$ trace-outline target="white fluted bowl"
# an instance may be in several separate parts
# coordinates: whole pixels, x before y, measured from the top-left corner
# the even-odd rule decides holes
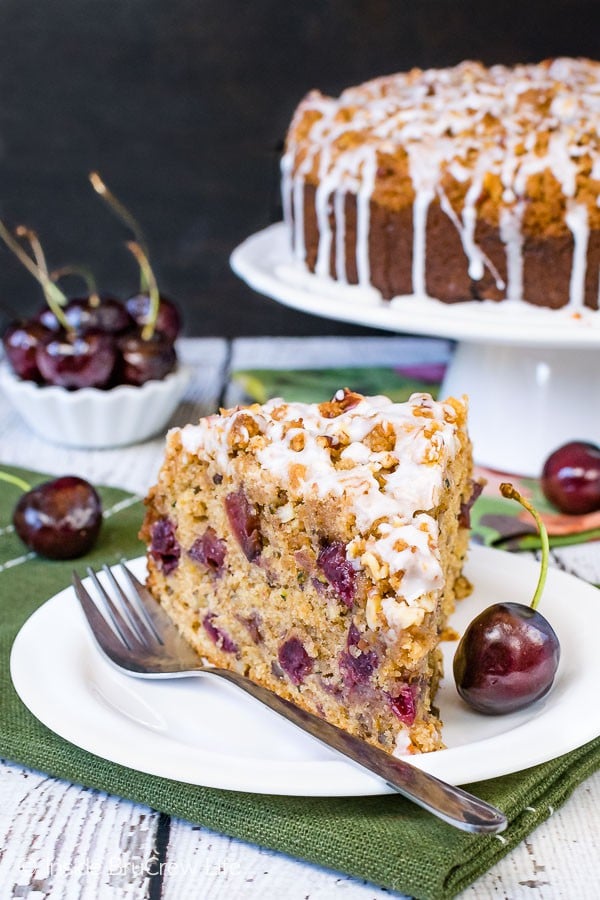
[[[97,449],[115,447],[141,442],[157,434],[165,427],[183,396],[191,375],[190,368],[180,365],[164,379],[150,381],[139,387],[121,385],[109,390],[86,388],[70,391],[58,386],[43,386],[18,378],[4,361],[0,366],[0,386],[15,409],[31,429],[44,439],[59,445],[85,449]]]

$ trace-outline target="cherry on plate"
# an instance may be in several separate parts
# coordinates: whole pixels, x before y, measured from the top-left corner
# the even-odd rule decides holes
[[[461,640],[454,659],[454,674],[459,694],[471,706],[481,712],[492,714],[502,714],[520,709],[541,698],[550,690],[558,664],[560,653],[559,641],[549,622],[538,611],[519,603],[508,602],[494,604],[486,609],[470,623]]]
[[[499,488],[504,497],[517,500],[534,516],[541,537],[542,557],[539,580],[530,606],[513,602],[495,603],[484,610],[469,624],[460,641],[455,654],[453,666],[454,679],[459,694],[473,709],[488,714],[503,714],[521,709],[546,695],[552,686],[560,658],[560,643],[554,629],[536,608],[544,588],[547,572],[549,552],[548,534],[536,509],[510,485],[503,482]]]

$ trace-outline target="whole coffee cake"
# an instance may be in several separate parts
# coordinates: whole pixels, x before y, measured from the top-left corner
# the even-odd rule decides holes
[[[270,400],[267,404],[230,409],[168,433],[165,459],[155,487],[149,493],[142,535],[148,545],[148,586],[191,644],[209,663],[237,670],[288,699],[391,753],[430,751],[441,747],[441,723],[432,703],[441,672],[440,639],[456,597],[467,590],[462,571],[468,543],[468,508],[473,492],[471,451],[463,400],[435,401],[428,394],[414,394],[405,404],[340,390],[331,401],[317,405]]]
[[[296,258],[310,271],[342,282],[376,287],[386,299],[401,295],[430,296],[446,302],[508,299],[553,308],[598,308],[600,255],[600,63],[584,59],[559,58],[536,64],[486,67],[470,60],[452,68],[410,71],[376,79],[344,91],[338,99],[313,91],[301,101],[290,124],[282,165],[283,211]]]

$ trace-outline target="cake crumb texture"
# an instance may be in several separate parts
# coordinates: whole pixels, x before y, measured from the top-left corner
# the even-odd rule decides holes
[[[308,710],[391,753],[424,752],[442,747],[441,722],[432,702],[441,674],[439,643],[457,595],[466,593],[462,570],[467,549],[469,505],[474,492],[465,400],[434,401],[428,394],[415,394],[405,403],[394,403],[384,396],[366,397],[345,389],[325,404],[286,403],[280,399],[228,410],[168,433],[165,460],[149,497],[142,536],[148,545],[148,586],[198,653],[213,664],[236,670]]]

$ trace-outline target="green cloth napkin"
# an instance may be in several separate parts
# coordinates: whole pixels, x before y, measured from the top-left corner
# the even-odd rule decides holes
[[[454,897],[514,847],[572,793],[573,789],[600,766],[600,738],[563,757],[525,771],[471,785],[472,792],[504,810],[510,822],[507,831],[500,836],[473,836],[456,831],[397,795],[360,798],[304,798],[249,794],[188,785],[152,776],[108,762],[61,739],[36,720],[21,703],[12,686],[9,671],[9,655],[14,638],[27,618],[49,597],[69,584],[74,562],[48,562],[27,553],[10,527],[12,509],[19,495],[18,488],[0,482],[0,754],[10,760],[84,786],[106,791],[223,833],[426,900]],[[142,517],[142,502],[119,490],[100,487],[106,518],[97,547],[85,559],[74,561],[77,568],[138,556],[143,550],[136,536]],[[41,474],[2,467],[33,484],[45,479]]]

